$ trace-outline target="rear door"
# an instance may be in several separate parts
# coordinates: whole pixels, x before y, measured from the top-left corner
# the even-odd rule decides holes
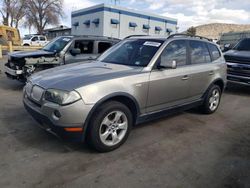
[[[40,46],[44,46],[47,42],[46,38],[44,36],[40,36],[39,38],[39,42]]]
[[[214,72],[214,67],[215,67],[212,62],[212,61],[208,47],[208,43],[203,41],[194,40],[190,40],[189,42],[191,69],[192,67],[190,90],[190,95],[193,99],[197,99],[201,98],[209,86],[213,78]]]
[[[153,69],[150,75],[149,88],[147,106],[147,112],[151,112],[161,110],[188,102],[190,82],[189,67],[188,57],[187,42],[186,40],[176,40],[169,43],[160,56],[157,63],[163,66],[171,66],[172,62],[176,61],[177,65],[176,69],[169,68],[165,69],[156,69],[158,68]]]
[[[35,36],[31,38],[31,46],[39,46],[39,40],[38,36]]]

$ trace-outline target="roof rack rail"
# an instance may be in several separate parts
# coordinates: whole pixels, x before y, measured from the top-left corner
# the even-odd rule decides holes
[[[80,37],[93,38],[100,38],[107,39],[120,40],[120,39],[112,37],[107,36],[93,35],[71,35],[74,37]]]
[[[141,37],[146,36],[150,36],[148,35],[130,35],[126,37],[123,39],[127,39],[133,37],[138,37],[143,36]]]
[[[211,41],[213,40],[205,37],[204,37],[196,35],[182,34],[173,34],[169,36],[168,36],[167,40],[168,39],[180,36],[191,37],[195,38],[204,39],[210,41]]]

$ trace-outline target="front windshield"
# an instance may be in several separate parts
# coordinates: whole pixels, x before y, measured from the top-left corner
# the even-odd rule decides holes
[[[242,51],[250,51],[250,38],[246,39],[244,39],[239,42],[234,48],[235,50]]]
[[[143,67],[147,66],[150,61],[158,50],[162,44],[163,42],[162,40],[152,39],[147,39],[149,40],[143,39],[128,39],[123,41],[110,50],[106,53],[105,53],[97,59],[105,63],[119,64],[133,66],[143,66]]]
[[[71,39],[71,37],[61,37],[57,38],[52,41],[42,48],[43,50],[51,52],[57,52],[57,53],[61,51],[68,43]]]

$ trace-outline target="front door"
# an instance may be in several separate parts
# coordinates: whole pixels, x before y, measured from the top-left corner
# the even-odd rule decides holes
[[[189,102],[189,95],[190,77],[189,72],[191,71],[188,64],[187,47],[187,42],[184,40],[174,40],[165,48],[157,62],[161,68],[157,68],[153,69],[150,75],[149,86],[148,98],[147,103],[147,111],[148,113],[161,110],[178,105]],[[171,68],[172,62],[176,61],[177,65],[176,69]]]
[[[65,57],[65,63],[67,64],[71,63],[82,62],[90,60],[96,59],[97,55],[98,54],[94,54],[94,41],[82,40],[76,40],[72,45],[71,50],[72,48],[76,48],[80,49],[80,54],[74,55],[73,56],[70,52],[70,48],[69,50],[66,54]]]

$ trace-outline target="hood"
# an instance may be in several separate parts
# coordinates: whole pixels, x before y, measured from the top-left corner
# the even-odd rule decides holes
[[[11,56],[13,58],[29,58],[33,57],[34,58],[43,56],[46,57],[50,56],[54,56],[55,54],[56,53],[42,50],[37,50],[35,51],[19,51],[11,53],[8,55]]]
[[[227,62],[239,63],[243,63],[250,64],[250,51],[243,51],[231,50],[227,52],[224,55],[225,58]]]
[[[90,84],[111,79],[127,76],[131,75],[138,74],[142,71],[143,67],[134,67],[122,65],[112,64],[108,64],[101,62],[94,61],[89,63],[77,63],[69,65],[59,66],[61,67],[54,68],[39,72],[31,76],[29,80],[34,84],[38,85],[46,89],[53,88],[70,91],[81,87]]]

